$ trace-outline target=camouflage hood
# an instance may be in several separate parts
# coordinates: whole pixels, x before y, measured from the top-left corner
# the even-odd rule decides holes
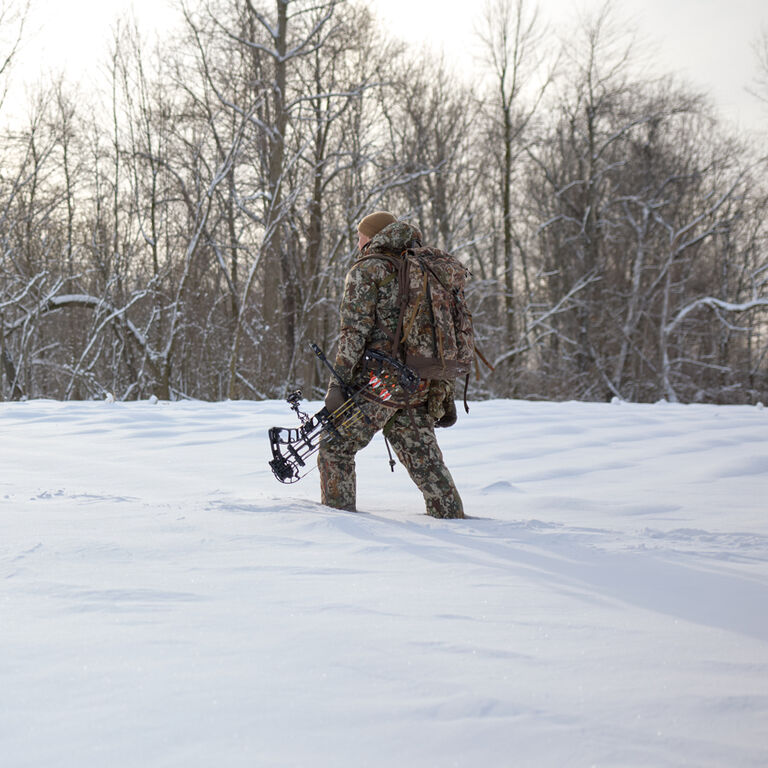
[[[388,225],[372,238],[371,242],[363,249],[366,255],[385,252],[393,252],[398,254],[407,248],[420,245],[422,237],[421,232],[415,227],[403,221],[397,221]]]

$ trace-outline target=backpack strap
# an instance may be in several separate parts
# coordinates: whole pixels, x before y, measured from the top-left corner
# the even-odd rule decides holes
[[[377,326],[392,342],[391,354],[404,360],[404,356],[400,349],[403,339],[407,337],[407,333],[403,334],[403,325],[408,302],[408,283],[410,262],[405,258],[406,250],[399,255],[385,252],[363,255],[353,263],[353,267],[365,261],[377,259],[387,262],[393,266],[395,272],[383,280],[382,284],[390,282],[396,274],[398,281],[398,300],[399,309],[397,325],[394,336],[377,321]]]
[[[419,307],[425,296],[429,297],[430,292],[427,273],[424,270],[422,286],[419,293],[413,304],[411,315],[402,331],[402,340],[407,339],[415,322],[418,312]]]

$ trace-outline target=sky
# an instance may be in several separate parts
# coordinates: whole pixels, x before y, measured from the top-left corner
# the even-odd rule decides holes
[[[639,52],[650,58],[652,66],[662,73],[674,73],[694,87],[710,94],[726,120],[748,129],[760,129],[768,114],[765,107],[746,91],[757,74],[757,59],[752,48],[760,29],[768,26],[768,2],[764,0],[613,0],[613,8],[617,22],[626,25],[627,31],[637,35]],[[452,56],[468,57],[476,44],[472,35],[478,24],[482,2],[446,2],[442,0],[374,0],[372,4],[392,28],[415,38],[423,36],[436,46],[442,45]],[[590,16],[603,7],[605,0],[539,0],[540,18],[556,33],[566,36],[580,16]]]
[[[761,28],[768,27],[768,4],[763,0],[613,0],[615,19],[640,38],[640,51],[648,56],[659,72],[674,73],[697,89],[709,93],[726,121],[749,130],[760,130],[768,114],[768,109],[747,92],[757,73],[757,59],[752,48]],[[15,74],[16,93],[21,93],[23,83],[34,83],[51,71],[65,69],[73,81],[86,83],[104,59],[114,18],[133,7],[141,24],[147,31],[167,29],[173,16],[173,0],[34,0],[25,48]],[[414,41],[423,40],[458,63],[460,68],[471,68],[476,45],[474,33],[483,1],[449,0],[368,0],[380,18],[393,34]],[[582,13],[588,15],[601,8],[605,0],[539,0],[542,18],[556,32],[567,34]]]

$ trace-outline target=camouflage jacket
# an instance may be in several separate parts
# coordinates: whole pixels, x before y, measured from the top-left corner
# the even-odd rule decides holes
[[[398,296],[398,282],[390,262],[373,258],[355,264],[347,274],[340,310],[340,332],[335,363],[337,370],[345,381],[351,384],[360,383],[362,375],[359,364],[366,349],[374,349],[391,353],[391,338],[395,333],[399,315]],[[389,225],[376,235],[363,250],[363,256],[374,256],[378,253],[398,254],[422,238],[417,228],[399,220]],[[412,403],[423,402],[426,398],[425,390],[428,383],[424,382],[418,394],[410,399]],[[393,391],[393,400],[401,400],[397,391]]]

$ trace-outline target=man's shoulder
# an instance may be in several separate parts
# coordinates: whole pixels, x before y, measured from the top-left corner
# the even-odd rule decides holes
[[[357,260],[350,269],[348,274],[351,279],[366,279],[376,281],[384,278],[395,269],[392,259],[396,257],[381,253],[375,253],[365,256]]]

